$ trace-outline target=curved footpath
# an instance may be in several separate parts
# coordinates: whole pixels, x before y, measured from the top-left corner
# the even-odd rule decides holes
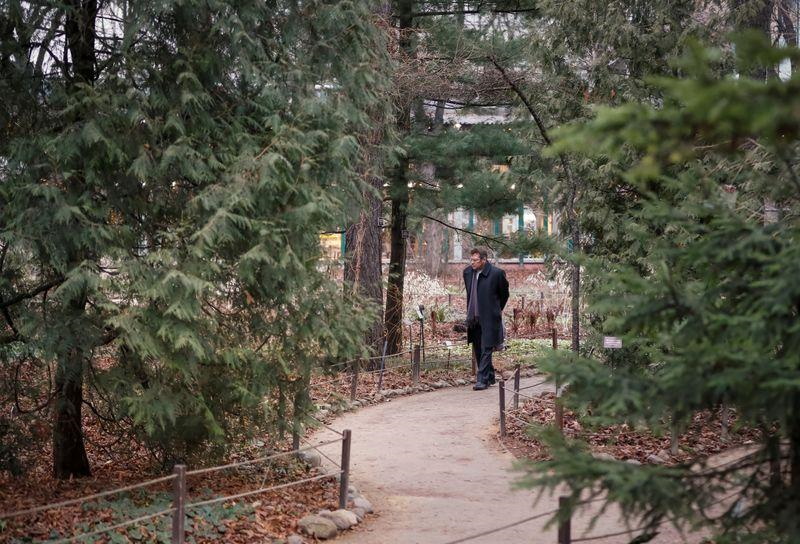
[[[442,544],[509,524],[557,508],[557,497],[544,496],[535,504],[533,491],[512,489],[519,476],[512,468],[514,459],[496,439],[499,403],[497,386],[478,393],[467,386],[402,397],[342,415],[334,421],[335,429],[352,429],[351,482],[375,507],[376,514],[369,515],[361,525],[341,535],[336,541],[346,544]],[[518,543],[557,544],[556,527],[545,528],[547,517],[468,541],[479,544]],[[572,538],[607,534],[626,530],[613,510],[609,510],[587,533],[589,515],[584,514],[572,519]],[[650,542],[656,544],[676,543],[683,541],[673,528],[665,525],[661,534]],[[322,429],[313,436],[315,444],[335,437],[332,432]],[[628,542],[623,535],[589,541],[596,544]],[[320,449],[333,459],[339,459],[340,445],[336,444]],[[548,385],[524,391],[529,394],[543,392]],[[523,379],[522,386],[540,381],[539,377]],[[700,541],[689,536],[688,541]]]

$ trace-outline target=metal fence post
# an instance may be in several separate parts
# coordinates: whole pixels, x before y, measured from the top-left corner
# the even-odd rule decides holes
[[[500,416],[500,437],[506,437],[505,404],[505,383],[502,378],[499,382],[499,394]]]
[[[172,533],[171,544],[184,544],[185,540],[185,514],[186,492],[186,466],[182,464],[174,466],[173,472],[176,476],[173,488],[173,507],[174,509],[172,521]]]
[[[571,544],[571,519],[568,518],[559,522],[558,533],[558,544]],[[568,497],[564,496],[559,496],[559,513],[563,512],[567,508]]]
[[[349,485],[349,481],[351,441],[351,436],[352,434],[350,429],[345,429],[342,433],[343,438],[342,441],[341,466],[339,498],[339,509],[344,509],[347,505],[347,494]]]
[[[521,370],[519,364],[517,364],[514,375],[514,390],[513,405],[514,409],[517,409],[519,405],[519,400],[520,380]]]
[[[418,385],[420,376],[420,345],[415,343],[414,347],[412,365],[412,380],[414,385]]]

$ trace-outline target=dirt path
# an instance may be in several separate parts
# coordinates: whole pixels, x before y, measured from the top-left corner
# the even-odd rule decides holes
[[[332,424],[336,429],[352,429],[351,481],[375,505],[376,513],[357,529],[342,535],[337,541],[343,544],[441,544],[508,524],[557,507],[557,497],[544,497],[535,505],[532,491],[511,489],[519,474],[512,471],[513,457],[503,450],[496,437],[498,410],[498,390],[496,386],[482,392],[474,392],[467,386],[400,398],[343,415]],[[556,527],[545,529],[545,518],[528,522],[469,542],[483,544],[510,543],[532,543],[557,544]],[[611,511],[586,536],[602,535],[625,529]],[[650,543],[661,544],[681,542],[681,538],[670,527]],[[573,538],[583,537],[589,518],[584,514],[573,519]],[[314,436],[315,444],[335,437],[330,431],[321,431]],[[335,460],[339,457],[340,446],[336,444],[322,450]],[[590,541],[596,544],[627,542],[624,536]],[[544,390],[543,386],[528,391],[534,394]],[[540,377],[522,381],[532,384]]]

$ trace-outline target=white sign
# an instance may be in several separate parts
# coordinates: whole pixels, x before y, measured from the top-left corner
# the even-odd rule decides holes
[[[617,337],[609,336],[604,336],[603,341],[603,347],[609,349],[618,349],[622,348],[622,339]]]

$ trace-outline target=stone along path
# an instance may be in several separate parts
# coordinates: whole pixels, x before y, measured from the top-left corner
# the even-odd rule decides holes
[[[336,429],[352,429],[351,483],[374,505],[376,513],[367,517],[361,525],[336,539],[343,544],[441,544],[505,525],[557,507],[557,498],[545,496],[535,504],[533,491],[512,489],[520,474],[513,470],[513,458],[496,439],[499,404],[497,385],[483,392],[473,392],[470,385],[400,398],[343,415],[332,424]],[[477,544],[520,543],[557,544],[556,527],[544,528],[547,518],[543,518],[469,541]],[[611,509],[587,536],[607,534],[625,529]],[[588,526],[588,515],[572,518],[573,538],[579,538]],[[680,538],[670,527],[650,543],[661,544],[680,542]],[[312,439],[317,444],[336,437],[331,431],[321,429]],[[320,449],[330,458],[339,459],[341,445],[335,444]],[[596,544],[627,542],[624,536],[590,541]],[[524,391],[528,394],[535,394],[552,387],[546,385]],[[522,387],[541,381],[540,377],[523,379]]]

